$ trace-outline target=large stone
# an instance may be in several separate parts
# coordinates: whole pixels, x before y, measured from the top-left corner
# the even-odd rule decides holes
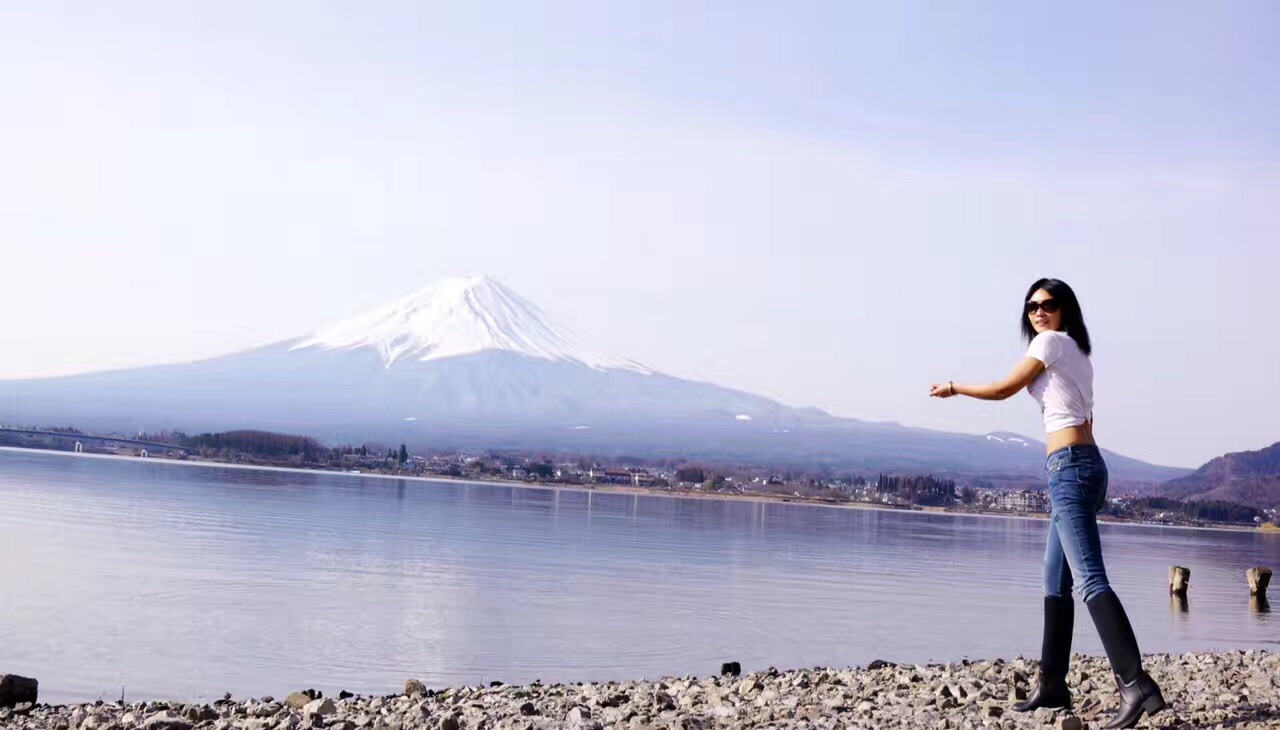
[[[1058,719],[1054,730],[1082,730],[1082,722],[1079,717],[1071,716],[1066,716]]]
[[[191,730],[193,724],[171,710],[165,710],[156,713],[148,717],[142,726],[146,730]]]
[[[422,696],[426,694],[426,687],[422,682],[416,679],[410,679],[405,682],[404,693],[405,696],[414,697]]]
[[[37,679],[8,674],[0,675],[0,707],[12,707],[20,703],[27,702],[34,704],[38,702],[38,683]]]
[[[31,713],[34,708],[34,704],[29,702],[23,702],[17,704],[12,708],[11,713],[14,716],[25,716]]]
[[[741,667],[740,663],[735,661],[736,662],[730,662],[722,663],[720,673],[723,676],[731,676],[736,677],[741,674]]]
[[[599,699],[598,703],[600,707],[609,708],[616,708],[621,707],[630,701],[630,696],[624,692],[618,692],[616,693],[611,693]]]
[[[80,730],[103,730],[116,724],[112,720],[104,715],[95,714],[87,716],[79,726]]]
[[[1185,597],[1188,591],[1191,572],[1189,568],[1181,566],[1171,566],[1169,569],[1169,581],[1170,593],[1176,596]]]
[[[306,692],[293,692],[285,699],[285,705],[294,710],[300,710],[310,703],[315,699],[312,695]]]
[[[264,718],[265,717],[272,717],[278,714],[281,709],[281,705],[277,703],[271,702],[270,703],[251,705],[248,709],[248,714],[254,717]],[[200,716],[197,720],[202,721],[210,719],[217,719],[218,715],[214,712],[212,717]],[[310,703],[303,703],[303,707]]]
[[[332,700],[327,698],[320,698],[312,701],[303,707],[302,711],[304,716],[316,716],[314,715],[325,716],[330,715],[336,712],[336,707]]]

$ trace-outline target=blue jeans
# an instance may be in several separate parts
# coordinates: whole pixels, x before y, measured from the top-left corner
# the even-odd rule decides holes
[[[1046,462],[1051,510],[1051,516],[1043,569],[1044,591],[1047,596],[1070,598],[1074,577],[1080,580],[1080,593],[1086,602],[1101,593],[1111,590],[1105,569],[1096,515],[1105,506],[1108,483],[1108,470],[1098,446],[1093,445],[1077,445],[1058,450],[1049,455]]]

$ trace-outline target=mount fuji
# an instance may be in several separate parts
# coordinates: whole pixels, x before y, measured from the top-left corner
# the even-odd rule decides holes
[[[666,375],[640,363],[598,349],[552,321],[539,308],[490,277],[447,279],[382,307],[291,340],[207,360],[52,378],[0,381],[0,422],[29,424],[70,423],[90,431],[205,431],[255,428],[310,435],[334,442],[386,441],[419,448],[514,449],[650,457],[676,457],[744,463],[872,470],[921,470],[951,474],[1043,478],[1043,448],[1036,442],[1010,434],[964,435],[835,417],[815,408],[795,408],[745,392]],[[1108,454],[1114,478],[1162,482],[1188,472]]]

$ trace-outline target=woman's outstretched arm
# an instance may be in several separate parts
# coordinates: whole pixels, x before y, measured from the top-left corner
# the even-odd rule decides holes
[[[985,385],[966,385],[952,382],[931,385],[931,397],[947,398],[955,395],[963,395],[984,400],[1004,400],[1011,397],[1027,386],[1044,371],[1046,365],[1038,359],[1024,356],[1015,366],[1010,374],[1002,381]]]

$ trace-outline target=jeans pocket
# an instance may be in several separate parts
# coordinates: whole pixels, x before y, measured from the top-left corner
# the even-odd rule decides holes
[[[1076,476],[1082,493],[1086,495],[1092,504],[1098,507],[1105,503],[1108,477],[1106,469],[1089,464],[1075,467]]]
[[[1106,508],[1109,483],[1109,474],[1104,467],[1098,477],[1096,488],[1095,486],[1096,495],[1097,511],[1100,512]]]
[[[1049,475],[1049,485],[1050,499],[1055,508],[1093,504],[1092,496],[1080,479],[1078,467],[1067,463]]]

